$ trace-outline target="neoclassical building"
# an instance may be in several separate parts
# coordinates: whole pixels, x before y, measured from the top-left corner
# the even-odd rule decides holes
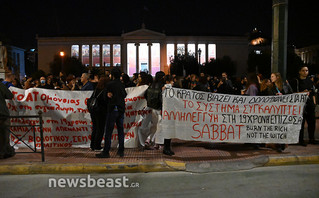
[[[0,43],[0,78],[4,79],[5,77],[5,73],[9,72],[13,74],[21,79],[25,76],[25,50],[21,48],[15,46],[9,45],[3,45],[1,40]]]
[[[81,60],[83,64],[89,67],[95,67],[104,68],[108,70],[115,66],[119,66],[124,72],[131,76],[134,72],[147,71],[153,75],[158,71],[163,71],[167,73],[169,68],[171,59],[177,54],[181,54],[186,52],[193,53],[202,65],[212,59],[220,58],[224,56],[230,56],[232,60],[236,62],[237,66],[237,74],[240,75],[246,71],[248,55],[248,38],[245,36],[169,36],[162,33],[153,31],[143,27],[135,31],[124,33],[119,36],[72,37],[37,37],[38,47],[38,61],[39,69],[49,73],[49,65],[55,55],[63,51],[65,55],[75,57]]]
[[[304,48],[295,49],[295,53],[300,57],[305,64],[319,64],[319,45],[310,45],[312,46],[302,47]]]

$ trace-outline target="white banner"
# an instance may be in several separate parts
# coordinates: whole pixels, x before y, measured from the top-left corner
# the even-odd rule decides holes
[[[93,91],[68,91],[33,88],[26,90],[11,87],[10,89],[14,96],[14,100],[7,100],[7,104],[10,111],[10,116],[21,115],[37,115],[40,109],[43,113],[44,147],[71,147],[73,146],[88,147],[90,143],[92,128],[91,118],[87,108],[87,100],[91,95]],[[137,128],[141,125],[142,115],[151,113],[146,110],[146,101],[144,97],[144,93],[148,86],[139,86],[141,87],[126,88],[127,96],[125,100],[126,104],[125,116],[124,120],[125,144],[125,148],[133,148],[138,145]],[[11,119],[11,129],[18,137],[22,137],[29,128],[23,127],[14,127],[14,125],[27,125],[38,124],[38,120],[34,119]],[[34,145],[33,135],[30,131],[23,139],[27,144]],[[118,141],[117,131],[115,127],[112,137],[112,147],[116,146]],[[36,145],[40,148],[40,142],[39,127],[36,127]],[[17,138],[11,135],[11,141],[16,144]],[[16,145],[20,146],[24,144],[20,142]]]
[[[176,138],[186,140],[216,142],[256,143],[285,143],[289,144],[298,142],[302,121],[303,110],[308,96],[304,93],[278,96],[248,96],[228,95],[173,88],[167,88],[163,93],[162,129],[157,138],[159,139],[166,138]]]

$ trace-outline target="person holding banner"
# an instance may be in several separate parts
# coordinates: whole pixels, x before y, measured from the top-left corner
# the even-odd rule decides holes
[[[283,81],[280,73],[272,73],[271,76],[271,83],[269,91],[269,95],[279,95],[292,94],[293,92],[293,91],[289,84],[285,82],[285,84]]]
[[[281,95],[290,94],[293,92],[292,89],[289,84],[283,82],[282,78],[280,73],[272,73],[271,76],[271,82],[270,86],[268,90],[269,94],[267,95]],[[277,152],[281,153],[287,146],[288,145],[282,144],[268,144],[267,146],[272,148],[276,150]]]
[[[10,133],[9,131],[10,119],[7,117],[10,116],[8,108],[5,99],[10,99],[10,101],[13,97],[13,95],[7,87],[2,83],[0,83],[0,159],[11,157],[15,155],[15,153],[14,149],[10,144],[9,137],[10,139]]]
[[[147,105],[152,111],[152,116],[150,121],[144,123],[145,126],[149,124],[149,122],[151,122],[151,126],[150,133],[147,135],[150,136],[152,140],[158,129],[158,124],[161,120],[162,100],[162,90],[166,88],[164,86],[165,84],[164,79],[165,73],[161,71],[160,71],[156,73],[154,82],[150,85],[145,94],[145,97],[147,101]],[[164,143],[163,154],[171,156],[175,154],[171,149],[171,139],[164,139]],[[144,141],[140,139],[140,143],[144,143],[141,141]],[[147,137],[146,134],[144,137],[148,138]]]
[[[157,130],[158,121],[160,112],[159,112],[154,109],[160,109],[160,101],[161,89],[164,85],[163,81],[165,76],[164,72],[157,72],[155,76],[155,79],[153,83],[149,86],[144,95],[147,101],[147,109],[145,110],[151,110],[151,114],[147,114],[143,115],[144,118],[142,122],[140,127],[138,129],[139,146],[139,150],[143,151],[146,150],[154,150],[153,146],[155,145],[155,134]],[[150,140],[147,144],[146,140],[149,138]],[[150,122],[151,126],[149,127]]]
[[[101,158],[110,158],[109,152],[111,147],[111,140],[114,127],[114,124],[116,124],[118,133],[119,146],[117,154],[121,157],[124,157],[124,124],[123,126],[125,107],[125,98],[127,94],[125,90],[124,84],[120,81],[121,71],[116,67],[112,69],[110,77],[111,81],[107,85],[104,91],[105,97],[109,98],[108,99],[107,108],[106,120],[105,131],[105,141],[104,148],[102,152],[96,155],[96,157]]]
[[[315,136],[314,135],[316,126],[315,111],[316,100],[315,99],[315,88],[312,81],[311,80],[308,76],[309,72],[309,70],[307,66],[301,66],[299,70],[299,77],[289,82],[294,92],[298,93],[300,92],[304,92],[308,93],[309,96],[304,110],[303,116],[303,120],[300,132],[299,139],[299,144],[303,146],[307,146],[307,144],[304,140],[304,127],[305,121],[307,121],[308,127],[309,143],[312,144],[318,144],[318,141],[315,140]]]

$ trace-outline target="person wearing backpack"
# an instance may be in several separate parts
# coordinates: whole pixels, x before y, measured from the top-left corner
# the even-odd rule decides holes
[[[154,82],[151,84],[145,93],[145,97],[147,101],[147,107],[151,109],[152,113],[151,120],[147,122],[144,121],[144,125],[148,125],[150,121],[151,122],[151,126],[150,131],[148,136],[153,137],[154,137],[155,134],[157,130],[159,121],[161,120],[162,100],[162,91],[164,87],[165,84],[164,79],[165,73],[161,71],[160,71],[156,73]],[[164,143],[163,154],[167,155],[171,155],[170,156],[175,154],[171,149],[171,139],[164,139]],[[151,138],[151,140],[153,139],[155,138]],[[147,139],[147,136],[143,136],[146,137]],[[143,143],[143,140],[142,142],[139,143]]]
[[[107,105],[105,105],[107,102],[103,96],[104,90],[106,86],[106,84],[110,81],[108,77],[101,77],[98,82],[97,86],[89,100],[88,100],[88,109],[90,113],[92,122],[92,128],[91,141],[90,146],[91,150],[100,150],[102,149],[101,144],[103,138],[105,125],[107,108],[106,109]],[[94,106],[90,105],[89,104],[90,102],[92,105],[93,99],[94,98],[96,98],[95,104]]]

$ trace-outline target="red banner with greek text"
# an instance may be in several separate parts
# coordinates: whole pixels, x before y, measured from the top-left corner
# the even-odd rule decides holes
[[[62,147],[88,147],[91,139],[92,125],[90,114],[87,109],[87,100],[91,95],[93,91],[70,91],[33,88],[26,90],[10,87],[10,89],[14,96],[14,100],[7,100],[7,105],[10,111],[10,116],[29,115],[37,115],[39,111],[43,112],[44,146],[57,148]],[[135,148],[138,144],[137,129],[141,124],[144,115],[151,113],[146,110],[146,101],[144,97],[144,93],[148,86],[139,86],[141,87],[126,88],[127,96],[125,100],[126,104],[125,116],[124,120],[125,144],[125,148]],[[33,146],[34,142],[33,134],[29,132],[27,135],[23,136],[29,129],[26,127],[15,127],[15,125],[34,125],[39,123],[38,119],[15,118],[11,118],[11,131],[18,137],[23,137],[24,141]],[[115,127],[112,137],[112,146],[115,147],[118,141],[117,131]],[[40,142],[39,127],[35,127],[36,135],[35,139],[37,147],[40,147]],[[18,142],[16,137],[11,134],[11,141],[14,143]],[[20,141],[16,146],[24,146]]]

